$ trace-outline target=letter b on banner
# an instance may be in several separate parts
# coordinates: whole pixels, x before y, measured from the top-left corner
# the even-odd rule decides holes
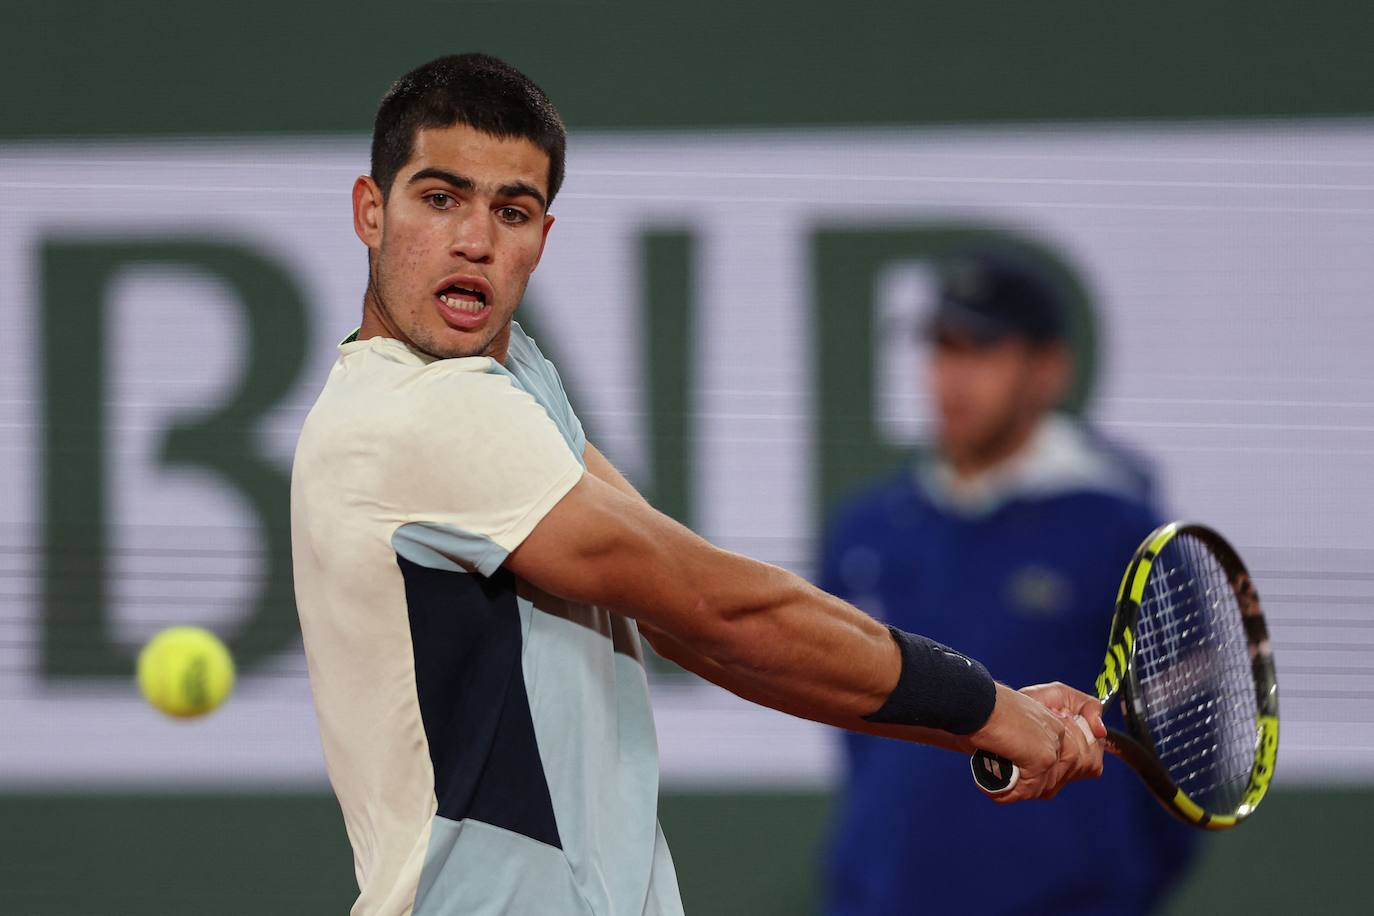
[[[41,247],[41,328],[44,442],[42,577],[42,672],[47,679],[129,676],[133,652],[112,638],[111,551],[114,547],[108,488],[111,468],[109,400],[111,331],[108,300],[111,284],[125,269],[153,266],[208,275],[229,288],[244,312],[247,338],[239,374],[227,397],[157,431],[159,467],[195,469],[236,493],[254,517],[264,560],[256,595],[227,640],[243,671],[288,647],[297,635],[290,566],[289,475],[281,463],[262,454],[256,424],[289,392],[304,362],[307,339],[307,306],[296,283],[281,265],[245,247],[216,240],[48,241]],[[168,378],[165,384],[174,390],[179,380]]]

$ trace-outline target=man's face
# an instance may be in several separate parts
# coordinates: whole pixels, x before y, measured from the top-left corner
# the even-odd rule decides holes
[[[944,457],[956,466],[980,467],[990,465],[1013,453],[1044,413],[1053,406],[1064,391],[1068,373],[1067,356],[1060,347],[1037,347],[1016,338],[985,345],[955,335],[941,335],[935,342],[930,363],[930,386],[938,421],[938,443]]]
[[[373,180],[359,177],[354,189],[355,230],[371,252],[370,296],[383,332],[439,359],[483,355],[503,359],[508,345],[510,321],[540,258],[553,217],[546,215],[549,157],[529,140],[497,138],[465,125],[418,130],[411,160],[399,170],[384,204]]]

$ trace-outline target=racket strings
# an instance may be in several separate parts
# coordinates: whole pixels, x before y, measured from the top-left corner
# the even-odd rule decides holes
[[[1247,640],[1238,603],[1229,575],[1204,542],[1185,534],[1168,543],[1152,566],[1140,612],[1135,639],[1137,694],[1155,750],[1174,783],[1205,809],[1220,813],[1232,811],[1239,805],[1248,785],[1256,746],[1256,703]]]
[[[1235,719],[1226,712],[1245,699],[1245,684],[1219,682],[1206,654],[1208,638],[1218,635],[1208,632],[1209,619],[1204,612],[1227,585],[1224,580],[1207,582],[1194,575],[1183,578],[1176,569],[1162,580],[1154,593],[1162,609],[1160,634],[1163,638],[1161,658],[1172,657],[1170,665],[1150,664],[1148,713],[1158,750],[1172,776],[1192,795],[1217,796],[1217,789],[1245,779],[1249,754],[1226,732]],[[1200,608],[1194,598],[1200,594],[1205,600]],[[1215,640],[1224,649],[1225,638]],[[1228,763],[1224,756],[1238,757]]]
[[[1199,668],[1198,648],[1194,647],[1191,667],[1171,670],[1173,695],[1156,695],[1150,705],[1151,723],[1163,761],[1173,777],[1191,795],[1217,800],[1213,803],[1225,808],[1229,788],[1240,792],[1247,781],[1251,750],[1246,744],[1248,727],[1237,728],[1237,718],[1230,711],[1246,706],[1246,685],[1217,679],[1213,671]],[[1195,631],[1193,626],[1172,634],[1174,639],[1187,639]],[[1172,718],[1162,721],[1161,713]]]

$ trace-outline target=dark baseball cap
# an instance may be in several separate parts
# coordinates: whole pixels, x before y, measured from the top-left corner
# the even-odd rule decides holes
[[[988,345],[1011,339],[1021,339],[1034,343],[1050,343],[1065,340],[1068,332],[1068,305],[1062,292],[1045,272],[1030,263],[1001,255],[982,254],[952,259],[940,272],[940,285],[937,302],[923,326],[924,335],[929,341],[950,335],[970,339],[979,344]]]

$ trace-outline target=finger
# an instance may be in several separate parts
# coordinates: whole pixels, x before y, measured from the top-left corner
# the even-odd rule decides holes
[[[1018,767],[1018,777],[1016,782],[1010,790],[996,795],[988,795],[993,801],[999,804],[1012,804],[1042,797],[1046,775],[1045,771],[1035,772],[1025,767]]]
[[[1023,687],[1020,692],[1034,699],[1059,716],[1083,715],[1091,721],[1092,717],[1101,715],[1101,707],[1097,700],[1090,695],[1058,682]]]
[[[1074,716],[1073,720],[1084,736],[1088,745],[1094,744],[1099,738],[1105,736],[1096,734],[1094,728],[1084,716],[1080,714]]]
[[[1054,799],[1065,784],[1072,780],[1074,769],[1071,757],[1058,761],[1048,774],[1041,788],[1040,798],[1046,800]]]
[[[1048,708],[1055,710],[1069,710],[1077,707],[1073,697],[1077,692],[1060,682],[1032,685],[1021,688],[1019,692],[1029,696]]]
[[[1089,724],[1095,738],[1105,738],[1107,733],[1106,727],[1102,720],[1103,709],[1101,703],[1095,697],[1058,682],[1026,689],[1035,691],[1030,694],[1062,716],[1080,716]]]
[[[1044,798],[1047,785],[1047,774],[1042,774],[1032,779],[1023,778],[1015,796],[1000,796],[997,801],[1005,804],[1036,799]]]
[[[1087,778],[1095,778],[1101,775],[1104,747],[1100,744],[1097,736],[1088,721],[1083,716],[1074,716],[1074,721],[1081,736],[1085,739],[1084,752],[1080,757],[1072,778],[1076,779]]]
[[[1100,713],[1097,716],[1085,717],[1095,737],[1099,739],[1105,739],[1107,736],[1107,729]]]
[[[1077,778],[1086,771],[1085,764],[1090,765],[1094,740],[1091,729],[1082,717],[1074,716],[1073,720],[1075,728],[1065,728],[1061,736],[1060,759],[1061,768],[1057,774],[1059,778],[1047,797],[1053,797],[1067,783]]]
[[[1068,728],[1064,721],[1059,737],[1059,753],[1055,768],[1050,773],[1040,797],[1047,799],[1054,798],[1066,783],[1100,774],[1101,749],[1091,727],[1082,716],[1074,716],[1074,728]]]
[[[1106,727],[1103,721],[1103,708],[1101,703],[1095,698],[1086,694],[1079,694],[1080,699],[1074,711],[1075,715],[1085,720],[1090,726],[1095,738],[1105,738],[1107,733]]]
[[[1057,719],[1051,729],[1051,733],[1046,736],[1052,743],[1055,755],[1037,772],[1032,772],[1025,798],[1044,799],[1051,799],[1057,794],[1063,783],[1069,779],[1075,761],[1080,753],[1073,743],[1075,739],[1068,732],[1073,732],[1077,737],[1077,741],[1081,743],[1083,739],[1077,729],[1068,729],[1065,720]]]

